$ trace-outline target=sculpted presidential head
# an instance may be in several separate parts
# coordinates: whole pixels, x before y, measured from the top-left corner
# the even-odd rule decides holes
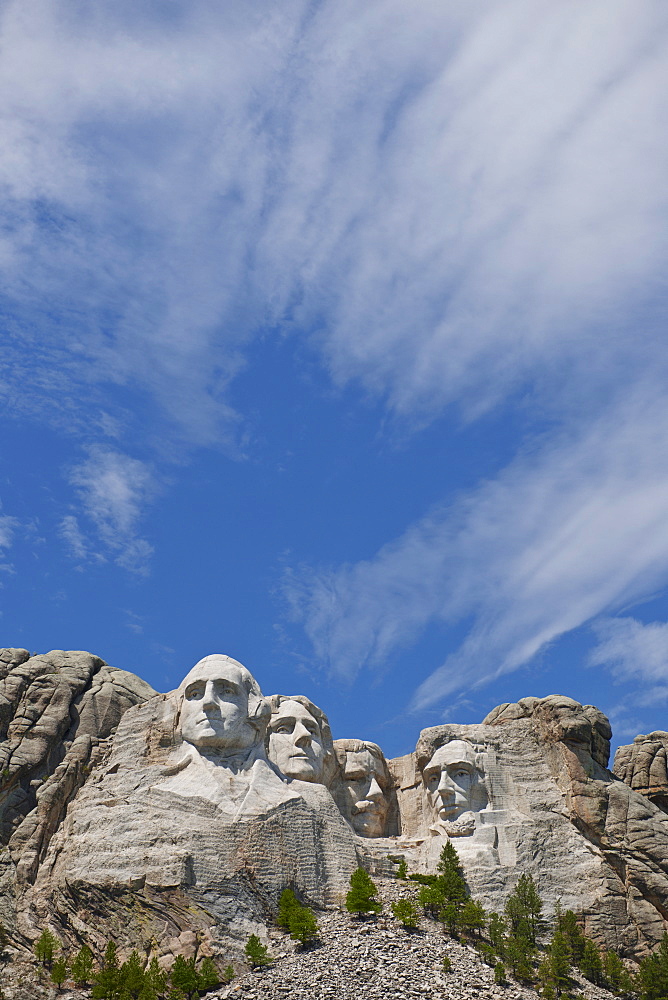
[[[301,695],[292,696],[274,695],[270,699],[272,713],[269,721],[267,737],[267,753],[271,762],[287,777],[309,782],[329,784],[335,762],[331,731],[326,715],[306,697]]]
[[[391,776],[384,756],[379,746],[373,742],[350,739],[341,739],[334,742],[341,778],[340,807],[358,835],[370,838],[385,836],[390,807]]]
[[[180,730],[183,740],[196,747],[231,754],[263,744],[267,723],[271,712],[268,700],[263,697],[259,686],[248,670],[239,662],[226,655],[212,654],[201,659],[185,677],[178,689],[180,697]]]
[[[423,770],[423,784],[429,811],[434,822],[444,824],[456,823],[464,814],[480,810],[483,806],[486,798],[484,788],[480,782],[480,774],[476,762],[476,751],[472,744],[464,740],[451,740],[436,750]]]

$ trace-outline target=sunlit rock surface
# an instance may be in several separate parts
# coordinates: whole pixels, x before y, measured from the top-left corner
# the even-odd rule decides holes
[[[28,947],[46,924],[72,946],[86,941],[98,952],[111,935],[121,947],[153,949],[163,956],[197,953],[220,957],[240,949],[251,932],[263,934],[283,888],[290,886],[316,908],[342,904],[351,872],[359,863],[386,875],[402,856],[412,871],[433,871],[443,844],[450,838],[461,856],[472,893],[489,909],[501,910],[522,872],[533,874],[549,915],[558,902],[583,914],[587,932],[601,944],[635,956],[647,952],[668,926],[668,819],[648,793],[662,784],[654,761],[661,758],[662,733],[648,736],[627,759],[622,781],[607,769],[611,732],[601,711],[559,695],[500,705],[479,725],[444,725],[423,730],[413,753],[386,762],[380,748],[364,739],[332,741],[325,715],[304,696],[265,698],[250,673],[238,662],[217,654],[197,663],[177,689],[165,696],[87,653],[54,653],[31,658],[24,649],[1,653],[4,770],[2,776],[2,832],[9,849],[0,853],[0,917],[15,941]]]

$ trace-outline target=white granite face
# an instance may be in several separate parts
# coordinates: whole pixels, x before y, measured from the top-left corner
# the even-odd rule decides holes
[[[252,675],[244,666],[227,656],[215,654],[204,658],[195,665],[184,679],[178,690],[181,697],[180,716],[181,736],[185,742],[202,749],[215,749],[220,757],[235,756],[262,743],[269,713],[269,707]]]
[[[295,700],[286,699],[281,701],[276,712],[270,717],[269,728],[268,757],[282,773],[288,777],[304,781],[319,783],[323,782],[326,751],[323,735],[318,721],[304,705]]]
[[[345,761],[341,760],[343,776],[343,784],[352,826],[358,835],[371,838],[384,836],[389,809],[388,793],[390,778],[382,753],[372,744],[368,744],[365,748],[358,751],[345,751]],[[378,752],[372,751],[371,746]]]
[[[479,779],[479,774],[476,764],[475,748],[465,740],[454,740],[437,749],[423,771],[423,782],[425,798],[433,821],[430,832],[438,834],[452,834],[458,832],[452,825],[459,824],[462,828],[461,833],[469,832],[468,826],[473,830],[475,823],[472,813],[480,806],[475,802]]]

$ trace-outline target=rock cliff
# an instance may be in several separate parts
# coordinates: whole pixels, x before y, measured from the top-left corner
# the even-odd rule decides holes
[[[388,875],[402,856],[412,871],[432,871],[444,842],[454,840],[472,891],[488,909],[501,910],[522,871],[533,874],[549,916],[558,902],[583,914],[587,933],[601,944],[638,958],[654,945],[668,926],[668,817],[648,795],[656,770],[635,764],[636,788],[607,769],[611,730],[600,710],[557,695],[498,706],[481,724],[435,726],[421,732],[414,753],[387,762],[379,747],[362,739],[333,741],[326,715],[304,696],[265,698],[247,668],[223,655],[204,657],[173,693],[157,694],[140,680],[86,653],[56,653],[30,657],[24,649],[0,654],[3,771],[0,804],[5,851],[0,852],[0,917],[18,945],[29,946],[46,925],[72,950],[86,941],[98,954],[111,935],[123,949],[154,951],[167,963],[174,954],[206,954],[225,961],[239,953],[249,933],[265,934],[283,887],[290,886],[317,908],[340,905],[351,873],[360,862],[376,875]]]
[[[647,735],[639,735],[635,737],[633,744],[619,747],[615,755],[613,773],[632,788],[649,799],[664,812],[668,813],[668,732],[657,731]]]

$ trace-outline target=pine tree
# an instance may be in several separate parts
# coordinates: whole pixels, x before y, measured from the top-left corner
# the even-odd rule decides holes
[[[200,964],[198,970],[198,990],[201,992],[206,992],[215,988],[221,981],[218,971],[213,961],[210,957],[205,957]]]
[[[468,896],[468,892],[462,866],[456,850],[451,841],[447,841],[442,849],[437,867],[439,874],[438,883],[446,901],[460,906]]]
[[[603,966],[601,956],[599,950],[594,942],[585,936],[583,954],[579,964],[580,969],[584,977],[596,985],[601,985],[603,981]]]
[[[505,957],[512,970],[514,976],[519,979],[530,982],[533,978],[533,968],[532,963],[534,952],[534,948],[527,936],[521,936],[510,935],[507,940],[505,946]]]
[[[413,902],[409,899],[403,898],[391,904],[391,910],[394,918],[398,920],[406,930],[413,930],[417,929],[419,922],[419,913]]]
[[[586,939],[578,923],[576,914],[571,910],[557,913],[556,928],[565,934],[567,939],[573,964],[580,968],[585,950],[585,943]]]
[[[299,941],[303,948],[304,948],[316,941],[318,937],[318,924],[315,916],[312,910],[304,906],[300,905],[291,913],[289,927],[290,931],[290,935],[293,940]]]
[[[136,951],[133,951],[127,961],[123,963],[120,969],[119,979],[122,984],[124,993],[134,1000],[138,1000],[139,996],[143,989],[145,982],[144,964]]]
[[[48,928],[45,928],[34,946],[35,955],[44,967],[50,968],[53,958],[55,949],[58,943],[56,938]]]
[[[447,902],[439,914],[439,918],[447,928],[449,934],[453,937],[457,937],[459,926],[459,909],[455,901]]]
[[[448,955],[444,955],[442,959],[442,969],[444,973],[448,973],[452,971],[452,964],[451,960]]]
[[[547,977],[552,986],[557,997],[567,990],[570,984],[570,950],[566,934],[560,930],[555,930],[547,950],[546,965]]]
[[[438,885],[421,885],[418,893],[417,902],[423,909],[426,914],[436,919],[443,908],[446,902],[444,895],[441,889]]]
[[[630,976],[618,954],[614,951],[604,952],[603,959],[603,963],[604,977],[607,988],[613,992],[630,992]]]
[[[471,933],[479,937],[481,932],[485,926],[485,911],[482,905],[468,897],[463,904],[459,913],[459,923],[465,933]]]
[[[499,961],[495,964],[494,969],[494,981],[496,985],[506,985],[507,981],[505,967],[503,963]]]
[[[267,947],[263,945],[256,935],[251,935],[247,942],[244,950],[249,962],[252,967],[260,967],[269,964],[272,960],[268,953]]]
[[[277,921],[277,926],[289,931],[290,925],[290,916],[294,909],[300,905],[298,902],[294,893],[290,888],[286,888],[282,893],[279,902]]]
[[[156,994],[160,995],[164,993],[166,989],[168,978],[167,973],[161,969],[155,956],[151,960],[145,973],[145,982]]]
[[[406,880],[408,875],[407,863],[403,857],[398,866],[395,876],[398,879],[402,880]]]
[[[199,979],[195,965],[195,958],[185,959],[182,955],[177,955],[171,969],[170,977],[172,987],[177,990],[183,993],[185,1000],[192,1000],[194,994],[198,991]]]
[[[638,971],[638,982],[642,1000],[663,1000],[668,997],[668,933],[664,933],[663,937],[656,950],[650,955],[641,960]]]
[[[122,985],[115,944],[111,939],[106,946],[102,968],[93,978],[94,983],[91,993],[92,1000],[119,1000]]]
[[[71,974],[77,986],[84,986],[88,984],[90,980],[94,963],[92,950],[85,943],[76,955],[71,968]]]
[[[222,976],[222,981],[226,984],[231,982],[235,977],[235,972],[233,966],[230,964],[228,964],[223,971]]]
[[[508,897],[505,907],[505,913],[509,920],[512,934],[516,936],[527,937],[535,945],[541,924],[542,903],[531,875],[524,873],[520,878],[512,894]]]
[[[351,888],[346,897],[346,909],[351,913],[356,913],[360,919],[367,913],[379,913],[382,909],[382,905],[376,900],[377,888],[367,872],[363,868],[359,868],[351,875],[350,882]]]
[[[507,921],[497,913],[491,912],[489,920],[489,936],[490,942],[496,953],[502,960],[505,952],[505,938],[508,928]]]
[[[67,977],[67,961],[62,957],[53,962],[51,973],[51,979],[59,990],[61,988],[63,983]]]

